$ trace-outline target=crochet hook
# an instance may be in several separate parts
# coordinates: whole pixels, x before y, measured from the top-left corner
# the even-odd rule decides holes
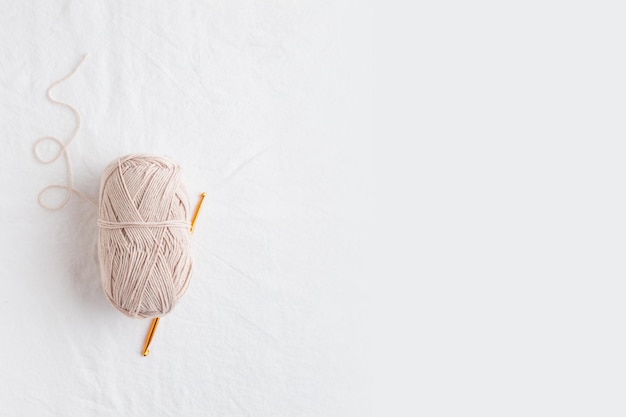
[[[160,321],[160,317],[153,318],[153,320],[147,336],[143,351],[143,356],[148,356],[150,353],[149,347],[150,345],[157,327]],[[202,206],[207,193],[203,192],[200,197],[200,201],[198,203],[194,214],[192,218],[190,230],[190,234],[193,234],[195,226],[200,210]]]

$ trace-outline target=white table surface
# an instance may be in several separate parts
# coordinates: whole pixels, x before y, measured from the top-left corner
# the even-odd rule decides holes
[[[362,2],[272,1],[180,1],[0,1],[0,186],[2,190],[0,248],[0,416],[365,416],[368,407],[364,312],[367,302],[361,279],[363,271],[361,250],[367,240],[369,139],[367,109],[368,45],[364,38],[371,16]],[[53,135],[66,139],[75,125],[70,111],[48,101],[44,93],[50,84],[70,72],[85,53],[91,54],[75,76],[55,90],[55,96],[74,105],[82,114],[83,128],[70,148],[76,188],[96,198],[102,169],[117,156],[138,152],[168,155],[182,165],[193,203],[203,190],[209,194],[192,240],[196,266],[190,288],[173,313],[162,319],[148,358],[140,354],[150,321],[129,319],[110,306],[101,289],[96,250],[96,209],[76,197],[61,211],[49,212],[37,206],[37,195],[46,184],[66,182],[64,162],[42,165],[33,158],[32,145],[40,136]]]

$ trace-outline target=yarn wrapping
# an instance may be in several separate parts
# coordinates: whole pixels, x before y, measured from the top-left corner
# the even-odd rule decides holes
[[[168,158],[142,154],[134,154],[117,159],[107,166],[102,176],[100,188],[98,252],[103,290],[113,306],[129,317],[148,318],[163,316],[171,311],[188,288],[193,266],[190,248],[189,196],[181,180],[181,168]]]

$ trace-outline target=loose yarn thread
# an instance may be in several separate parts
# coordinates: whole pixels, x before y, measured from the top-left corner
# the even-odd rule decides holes
[[[166,158],[142,154],[124,156],[114,161],[105,169],[101,180],[99,207],[89,196],[73,188],[73,173],[68,148],[81,129],[81,119],[79,111],[69,104],[56,99],[51,93],[54,88],[74,75],[89,55],[85,55],[71,73],[51,85],[46,92],[49,100],[70,109],[76,118],[76,127],[66,143],[53,136],[42,137],[35,142],[33,150],[36,159],[45,164],[51,164],[63,156],[66,163],[67,185],[52,184],[41,190],[38,197],[39,206],[49,210],[59,210],[67,205],[73,192],[99,209],[99,225],[98,251],[103,290],[113,306],[130,317],[160,317],[171,311],[188,288],[192,270],[192,259],[189,248],[190,239],[189,198],[181,179],[180,166]],[[43,196],[51,189],[67,190],[63,201],[57,205],[46,205]],[[51,159],[44,159],[40,154],[40,146],[46,141],[53,141],[60,149]]]
[[[52,96],[52,90],[57,86],[72,77],[89,56],[86,54],[71,73],[55,82],[47,89],[47,97],[54,103],[59,104],[71,110],[76,120],[76,126],[73,132],[69,138],[65,143],[59,138],[52,136],[48,136],[40,138],[34,143],[33,150],[35,158],[40,162],[44,164],[50,164],[58,160],[62,156],[65,158],[67,185],[52,184],[47,186],[41,190],[38,196],[38,202],[41,207],[52,211],[61,209],[67,205],[70,200],[72,191],[97,208],[97,205],[89,196],[73,187],[73,171],[70,157],[67,149],[74,140],[79,132],[81,127],[81,116],[77,109],[68,103],[58,100]],[[62,189],[66,190],[65,197],[58,206],[52,206],[45,204],[43,197],[45,193],[52,189]],[[44,159],[40,154],[40,147],[45,141],[54,142],[58,147],[58,152],[49,159]]]

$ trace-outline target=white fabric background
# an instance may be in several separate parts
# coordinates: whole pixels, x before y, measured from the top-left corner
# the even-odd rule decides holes
[[[0,1],[0,185],[3,189],[0,282],[0,416],[120,416],[346,416],[367,414],[367,380],[365,329],[366,305],[361,250],[366,241],[369,220],[368,175],[369,154],[368,31],[371,14],[360,1],[150,1]],[[46,212],[35,203],[39,191],[50,183],[65,183],[65,164],[42,165],[33,159],[32,144],[46,134],[66,139],[75,125],[70,111],[48,101],[44,94],[50,84],[70,72],[85,52],[91,54],[74,78],[56,88],[55,96],[74,105],[82,114],[83,128],[69,150],[74,166],[76,188],[96,197],[101,170],[114,158],[136,151],[167,155],[182,165],[193,205],[201,191],[209,193],[194,234],[195,272],[189,291],[172,314],[162,320],[148,358],[140,356],[149,321],[128,319],[109,305],[101,290],[96,255],[96,210],[76,197],[62,211]]]

